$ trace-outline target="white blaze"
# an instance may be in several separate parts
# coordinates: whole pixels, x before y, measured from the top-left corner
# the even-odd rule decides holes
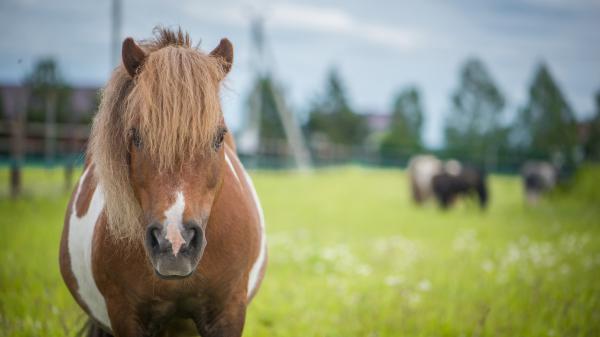
[[[99,217],[104,207],[104,197],[101,185],[97,185],[89,205],[87,213],[80,218],[77,216],[76,205],[81,191],[81,187],[89,171],[89,167],[81,176],[76,194],[73,200],[69,222],[68,243],[68,248],[71,264],[71,269],[77,282],[79,298],[84,302],[90,312],[90,315],[107,327],[111,328],[105,301],[103,296],[98,289],[93,276],[92,267],[92,251],[94,231],[96,225]]]
[[[175,255],[176,257],[182,245],[186,243],[180,231],[183,229],[183,214],[185,207],[185,199],[182,191],[178,191],[176,194],[176,199],[172,206],[165,211],[166,223],[166,239],[171,243],[174,256]]]

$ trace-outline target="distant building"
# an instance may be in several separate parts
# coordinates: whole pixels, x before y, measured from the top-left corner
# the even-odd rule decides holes
[[[27,109],[30,92],[29,88],[23,85],[0,84],[0,112],[3,117],[12,117],[24,110]],[[75,87],[71,88],[70,99],[70,106],[71,110],[76,116],[75,120],[89,120],[96,110],[99,102],[100,87],[87,87]]]
[[[0,84],[0,119],[7,119],[17,115],[21,111],[25,110],[27,106],[27,102],[29,95],[29,89],[23,86],[15,85],[4,85]]]
[[[577,123],[577,135],[578,143],[581,144],[586,144],[588,141],[590,137],[592,129],[592,125],[594,121],[593,119],[587,119],[589,120],[578,122]]]
[[[367,122],[370,133],[379,133],[387,131],[391,122],[391,118],[392,118],[391,114],[387,113],[377,112],[369,112],[363,115]]]
[[[99,102],[99,87],[74,87],[69,89],[66,111],[69,115],[68,120],[48,125],[43,121],[34,121],[27,117],[34,105],[31,95],[31,90],[27,86],[21,85],[0,84],[0,163],[6,163],[11,153],[16,151],[29,158],[40,158],[50,148],[46,145],[52,142],[52,157],[58,156],[63,157],[83,152],[89,133],[91,120],[97,109]],[[44,110],[42,110],[43,116],[45,116]]]

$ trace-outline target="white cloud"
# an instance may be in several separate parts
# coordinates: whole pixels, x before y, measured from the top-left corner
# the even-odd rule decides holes
[[[296,4],[282,4],[274,7],[267,15],[266,21],[276,27],[303,29],[339,33],[343,33],[352,30],[355,23],[353,18],[344,11],[336,8],[329,8]]]
[[[369,42],[399,49],[411,49],[417,46],[418,38],[418,34],[410,30],[394,26],[383,25],[360,20],[340,8],[330,8],[318,6],[311,6],[298,4],[284,3],[274,7],[266,19],[267,24],[277,29],[290,29],[315,31],[325,33],[339,34],[363,39]]]
[[[560,10],[571,10],[575,9],[579,10],[584,9],[595,9],[600,8],[600,1],[596,0],[525,0],[525,2],[531,5],[535,6],[555,9]]]
[[[237,26],[247,26],[254,13],[260,13],[265,21],[267,28],[292,31],[305,31],[329,34],[335,34],[362,39],[369,42],[401,50],[413,49],[417,47],[422,34],[418,34],[413,30],[400,27],[369,22],[359,19],[343,9],[293,3],[279,3],[268,6],[259,11],[257,7],[241,2],[219,7],[204,8],[196,2],[189,1],[184,4],[186,12],[206,21]]]

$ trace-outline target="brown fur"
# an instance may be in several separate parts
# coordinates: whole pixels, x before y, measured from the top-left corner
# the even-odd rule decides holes
[[[102,229],[106,223],[106,217],[102,216],[95,236],[93,260],[95,278],[100,291],[105,296],[111,320],[115,322],[114,331],[123,331],[125,336],[141,336],[145,326],[150,326],[160,332],[159,336],[168,332],[172,317],[182,316],[203,326],[198,330],[207,329],[202,336],[228,336],[217,333],[223,329],[242,332],[244,314],[248,301],[246,292],[247,276],[251,267],[259,252],[258,241],[259,232],[255,230],[258,219],[253,202],[248,194],[250,187],[245,184],[240,185],[231,171],[226,169],[221,187],[213,206],[206,233],[208,244],[205,253],[195,274],[188,278],[178,281],[163,280],[156,277],[146,257],[142,243],[136,240],[128,246],[128,254],[122,254],[120,241],[111,239],[110,234]],[[144,308],[138,316],[130,316],[131,308]],[[220,325],[231,321],[236,322],[234,326],[224,327]],[[233,160],[238,177],[241,172],[236,160]]]
[[[81,191],[79,195],[75,207],[77,217],[83,217],[87,213],[89,206],[91,200],[95,190],[96,186],[95,176],[92,174],[86,176],[85,180],[81,182]],[[89,168],[90,172],[94,172],[94,165],[90,165]]]

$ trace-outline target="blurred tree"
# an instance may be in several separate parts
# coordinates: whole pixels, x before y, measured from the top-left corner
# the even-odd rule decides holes
[[[423,113],[418,89],[414,87],[410,87],[397,94],[393,104],[392,117],[388,133],[384,136],[380,147],[380,151],[383,156],[406,156],[422,150],[421,134],[421,130],[423,122]]]
[[[478,164],[484,164],[488,166],[495,166],[500,149],[505,147],[507,136],[506,128],[501,125],[501,118],[505,103],[504,96],[497,87],[488,71],[482,62],[476,59],[468,59],[461,68],[459,85],[452,95],[452,105],[451,112],[446,121],[445,138],[448,155],[467,159]]]
[[[73,115],[70,104],[71,88],[65,82],[60,74],[57,64],[52,58],[40,59],[35,65],[33,71],[25,78],[25,84],[30,88],[30,95],[28,103],[27,121],[34,122],[44,122],[44,132],[45,136],[44,147],[44,156],[47,164],[53,164],[56,155],[57,147],[57,132],[56,123],[72,121]]]
[[[248,98],[248,112],[244,121],[245,125],[239,136],[239,144],[241,152],[248,154],[255,154],[259,151],[263,151],[269,155],[292,155],[298,168],[310,168],[310,155],[302,137],[302,131],[293,113],[286,105],[281,87],[275,83],[271,74],[267,73],[257,76],[253,87]]]
[[[278,112],[273,91],[269,88],[273,88],[279,93],[281,93],[280,88],[275,84],[270,76],[266,76],[264,77],[257,77],[248,99],[249,107],[256,103],[260,108],[259,119],[259,141],[262,143],[266,141],[278,140],[285,141],[286,137],[282,122]],[[259,102],[253,102],[253,100],[259,100]]]
[[[552,76],[546,65],[542,63],[536,69],[532,83],[529,90],[529,100],[525,107],[519,111],[515,126],[514,139],[517,146],[528,155],[550,160],[559,165],[565,164],[570,165],[576,162],[577,134],[577,128],[574,113]]]
[[[365,118],[359,115],[353,111],[348,102],[342,81],[337,71],[333,68],[329,73],[325,95],[317,100],[313,105],[310,111],[308,121],[305,127],[306,131],[311,137],[317,135],[324,135],[332,143],[348,145],[357,145],[363,143],[368,133],[368,127]]]
[[[595,96],[595,115],[590,123],[589,137],[584,147],[585,155],[588,160],[600,161],[600,89]]]
[[[29,87],[31,91],[28,107],[27,120],[34,122],[46,122],[49,118],[57,122],[68,122],[74,117],[70,110],[70,98],[72,90],[63,79],[58,66],[54,59],[50,58],[40,59],[34,66],[33,70],[25,79],[25,85]]]

